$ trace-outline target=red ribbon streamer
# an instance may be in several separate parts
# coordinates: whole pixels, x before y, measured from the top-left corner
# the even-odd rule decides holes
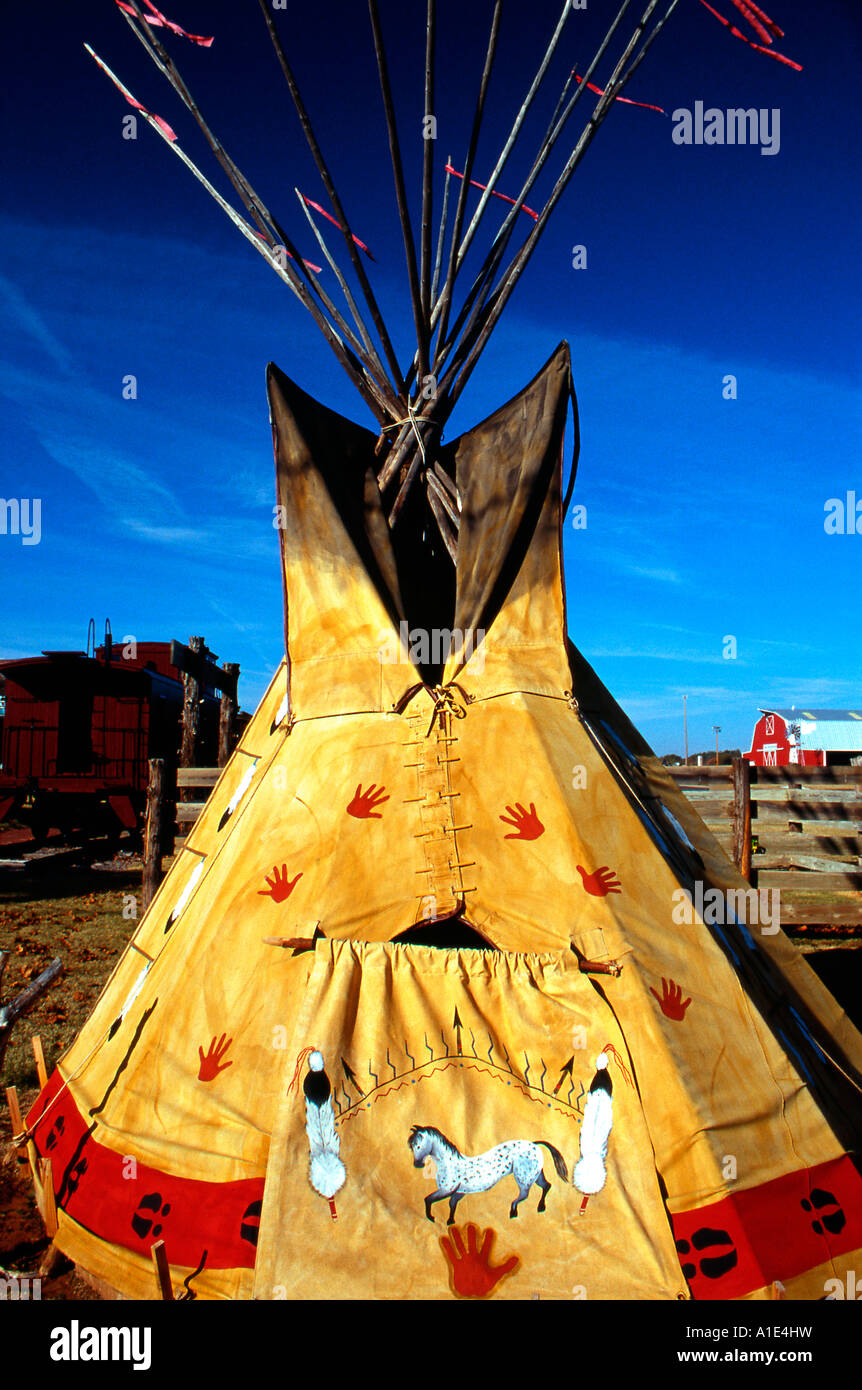
[[[773,36],[760,20],[753,10],[751,10],[745,0],[732,0],[735,6],[765,44],[770,45],[773,43]]]
[[[302,198],[306,205],[314,209],[343,231],[344,229],[334,216],[329,213],[321,206],[301,193]],[[357,237],[351,233],[351,238],[356,245],[365,252],[373,262],[375,259],[366,244]]]
[[[631,104],[640,107],[658,112],[667,116],[667,112],[659,106],[636,101],[620,96],[614,97],[614,100],[627,104]],[[589,82],[585,83],[589,90],[596,94],[601,96],[605,95],[605,90]],[[573,73],[575,79],[580,85],[584,80],[577,73]]]
[[[768,16],[759,7],[753,0],[733,0],[733,3],[740,9],[742,5],[747,10],[753,12],[763,25],[777,38],[783,38],[785,35],[783,30]]]
[[[172,32],[204,47],[211,47],[214,38],[193,35],[165,17],[149,0],[141,0],[151,14],[143,17],[145,23],[152,27],[166,27]],[[124,0],[114,0],[119,8],[136,19],[140,18],[128,3],[124,3]]]
[[[756,51],[764,54],[797,71],[803,71],[802,66],[784,55],[771,48],[755,43],[749,39],[727,19],[716,11],[706,0],[700,0],[701,4],[723,25],[734,35]],[[762,16],[762,11],[757,12]]]
[[[496,190],[491,190],[492,195],[505,201],[516,206],[516,200]],[[539,214],[524,204],[521,204],[520,210],[532,217],[536,222],[539,218]],[[452,166],[447,163],[445,167],[445,171],[459,178],[463,179],[464,175]],[[470,178],[469,183],[473,186],[484,191],[488,186]]]
[[[151,112],[135,99],[100,62],[99,64],[121,92],[131,106],[140,111],[158,125],[170,141],[176,142],[178,137],[165,120],[157,115]]]

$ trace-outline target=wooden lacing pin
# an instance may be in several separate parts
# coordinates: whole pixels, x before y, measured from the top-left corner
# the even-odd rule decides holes
[[[13,1127],[13,1143],[19,1147],[22,1143],[21,1135],[24,1130],[24,1124],[21,1119],[21,1107],[18,1103],[18,1092],[14,1086],[6,1086],[6,1103],[8,1107],[8,1116]],[[23,1155],[18,1154],[18,1159]]]
[[[42,1199],[40,1207],[46,1234],[53,1240],[58,1230],[58,1220],[54,1188],[52,1160],[48,1158],[41,1163],[41,1193]]]
[[[621,973],[622,967],[618,961],[599,962],[588,960],[580,955],[573,944],[571,948],[577,956],[580,972],[589,975],[607,975],[618,978]]]
[[[151,1255],[154,1268],[159,1299],[163,1301],[175,1301],[170,1274],[170,1269],[165,1249],[164,1241],[158,1240],[151,1246]]]
[[[317,922],[312,937],[296,937],[286,938],[272,937],[262,938],[262,943],[284,948],[292,948],[292,954],[296,955],[314,949],[318,941],[325,938]]]

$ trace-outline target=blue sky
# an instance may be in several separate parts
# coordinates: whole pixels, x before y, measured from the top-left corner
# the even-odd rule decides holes
[[[855,4],[769,0],[787,36],[777,46],[804,65],[801,75],[753,52],[724,31],[696,0],[683,0],[627,93],[667,109],[754,107],[780,111],[780,149],[772,157],[751,146],[674,145],[672,117],[618,105],[589,150],[451,421],[448,438],[485,416],[531,378],[562,337],[571,342],[583,443],[575,499],[587,508],[587,529],[564,533],[570,634],[658,752],[682,751],[682,694],[688,694],[689,743],[745,746],[760,705],[855,706],[861,701],[859,586],[862,535],[824,533],[824,502],[861,489],[858,133],[862,125],[862,13]],[[214,165],[195,130],[109,0],[27,7],[4,19],[11,62],[2,99],[4,195],[0,209],[0,395],[4,411],[0,497],[42,499],[41,543],[0,534],[0,657],[85,645],[88,618],[148,641],[203,633],[221,659],[241,662],[240,700],[252,709],[281,655],[282,612],[264,370],[270,359],[331,407],[368,424],[365,408],[299,305],[143,122],[135,142],[121,139],[127,104],[82,50],[88,40],[144,103],[171,122],[186,150],[212,175]],[[372,280],[402,359],[411,355],[412,320],[365,6],[339,1],[295,11],[284,29],[298,77],[356,230],[375,252]],[[325,203],[255,5],[174,0],[165,13],[192,31],[216,35],[210,51],[173,39],[169,48],[215,130],[308,255],[315,259],[292,186]],[[440,0],[438,163],[463,161],[491,0]],[[509,1],[475,176],[489,171],[561,8],[555,0]],[[411,192],[418,195],[424,2],[381,0]],[[582,68],[611,5],[594,0],[572,16],[539,119],[545,124],[568,66]],[[531,146],[527,138],[499,184],[515,192]],[[587,246],[587,269],[572,269],[572,245]],[[125,375],[137,376],[137,400],[122,399]],[[737,376],[737,400],[721,398],[726,375]]]

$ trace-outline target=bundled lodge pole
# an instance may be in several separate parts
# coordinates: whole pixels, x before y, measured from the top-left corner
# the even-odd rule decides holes
[[[659,0],[649,0],[626,41],[616,34],[633,0],[619,2],[592,57],[579,74],[567,54],[567,77],[517,198],[498,191],[497,184],[562,44],[573,5],[566,0],[505,140],[465,232],[464,223],[488,89],[498,44],[504,0],[495,0],[468,145],[460,172],[447,162],[436,252],[432,267],[436,111],[435,54],[437,35],[436,0],[425,0],[423,142],[418,256],[407,196],[402,155],[378,0],[367,2],[388,139],[417,346],[406,374],[401,368],[358,249],[369,250],[356,238],[323,154],[276,25],[269,0],[258,0],[267,31],[332,211],[332,216],[296,190],[302,211],[345,300],[355,331],[318,279],[319,268],[306,261],[204,119],[158,32],[165,24],[155,7],[128,0],[120,13],[189,112],[226,175],[250,222],[223,197],[181,148],[167,123],[143,108],[88,45],[92,57],[304,305],[378,423],[378,481],[390,527],[395,527],[418,477],[447,552],[456,559],[459,522],[458,499],[436,461],[443,430],[554,211],[597,132],[679,3],[669,0],[659,17]],[[599,98],[564,160],[551,193],[537,214],[524,203],[555,149],[572,114],[588,89]],[[465,297],[455,306],[455,288],[472,243],[495,198],[512,203]],[[798,71],[801,67],[769,46],[783,31],[747,0],[730,0],[741,17],[754,31],[757,42],[706,5],[736,39]],[[366,304],[377,343],[311,214],[312,207],[336,224]],[[535,221],[506,265],[507,251],[526,210]],[[449,226],[449,171],[461,179],[454,216]],[[612,72],[601,88],[592,84],[599,65],[607,57]],[[172,33],[208,47],[210,42],[170,24]]]

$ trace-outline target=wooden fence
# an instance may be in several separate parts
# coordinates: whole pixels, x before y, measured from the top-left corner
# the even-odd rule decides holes
[[[862,767],[755,767],[738,758],[732,764],[672,767],[667,769],[727,853],[754,887],[780,889],[781,926],[841,926],[862,928]]]
[[[190,767],[177,769],[175,785],[168,785],[163,759],[150,760],[146,829],[143,859],[143,910],[149,906],[162,877],[162,857],[171,855],[182,846],[191,827],[204,809],[207,797],[224,770],[219,767]],[[192,791],[199,794],[193,799],[187,799]]]
[[[803,767],[757,768],[740,758],[732,764],[672,767],[667,769],[746,879],[756,888],[779,889],[782,927],[816,926],[862,927],[862,767]],[[165,787],[163,765],[152,762],[144,859],[144,907],[148,906],[161,877],[161,857],[179,847],[204,807],[205,799],[220,776],[220,768],[179,768],[176,789]],[[181,799],[197,791],[195,799]]]

